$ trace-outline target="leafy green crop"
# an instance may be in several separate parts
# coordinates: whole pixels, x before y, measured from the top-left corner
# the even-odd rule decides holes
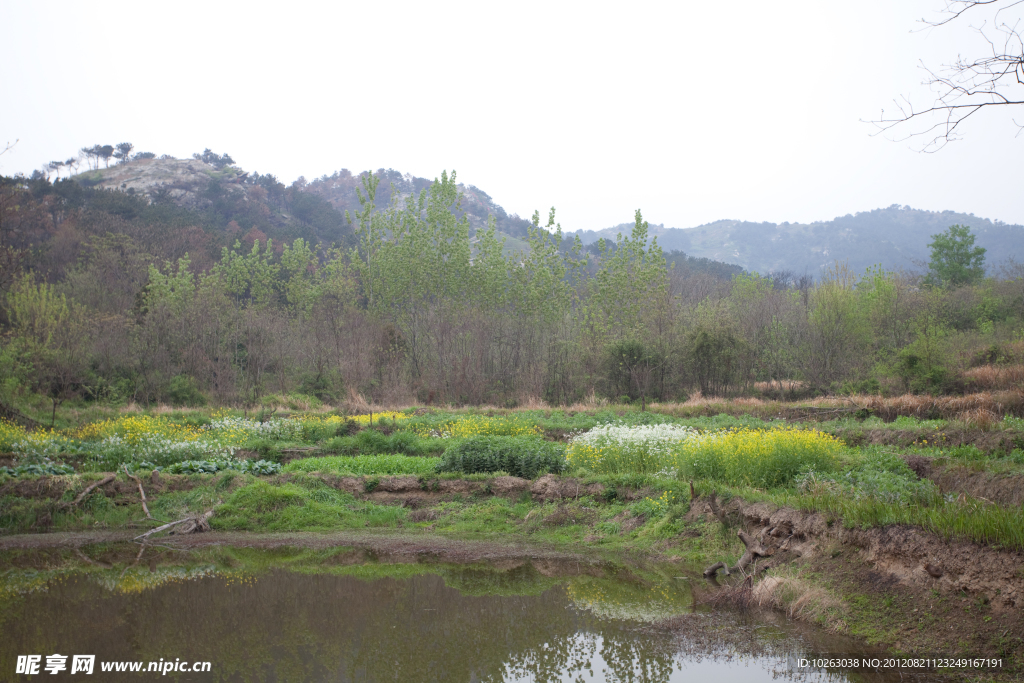
[[[5,475],[14,477],[27,476],[58,475],[66,475],[74,473],[74,469],[70,466],[62,464],[56,464],[45,458],[42,462],[22,465],[13,468],[5,466],[0,467],[0,475]]]
[[[532,479],[543,473],[560,473],[566,469],[565,449],[563,445],[532,437],[479,436],[468,438],[449,447],[436,467],[437,472],[460,472],[466,474],[504,471],[514,476]]]
[[[171,474],[188,474],[211,473],[224,470],[234,470],[255,475],[266,475],[275,474],[281,471],[281,465],[265,460],[254,461],[248,460],[215,460],[211,461],[197,460],[190,460],[175,463],[167,467],[164,471]]]

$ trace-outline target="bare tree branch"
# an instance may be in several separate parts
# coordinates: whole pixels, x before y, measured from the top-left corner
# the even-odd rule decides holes
[[[932,21],[922,18],[920,21],[930,27],[938,27],[949,23],[955,20],[968,11],[979,6],[996,5],[1006,2],[1006,0],[948,0],[945,9],[940,12],[948,16],[939,21]],[[1024,4],[1024,0],[1013,0],[997,11],[996,16],[1003,10],[1020,4]]]
[[[879,118],[871,122],[878,128],[876,134],[907,130],[892,140],[903,141],[913,138],[925,138],[920,151],[935,152],[951,142],[961,139],[962,124],[983,109],[1024,106],[1024,40],[1020,31],[1021,19],[1006,19],[1004,13],[1011,8],[1024,5],[1024,0],[949,0],[942,14],[949,15],[938,21],[920,20],[929,28],[944,26],[957,19],[970,10],[986,5],[995,10],[991,19],[974,28],[982,40],[987,54],[974,58],[957,57],[956,61],[943,65],[937,72],[921,63],[927,77],[924,82],[936,95],[930,106],[918,108],[906,97],[896,101],[896,110],[888,115],[883,109]],[[1024,130],[1024,124],[1013,120],[1020,130]],[[921,124],[914,129],[911,122]]]

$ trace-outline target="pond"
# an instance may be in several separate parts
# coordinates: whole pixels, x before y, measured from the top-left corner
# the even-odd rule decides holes
[[[261,549],[219,546],[188,550],[121,544],[56,550],[4,551],[0,561],[0,680],[149,680],[165,675],[175,681],[568,681],[668,682],[702,680],[754,682],[776,680],[898,680],[883,673],[827,673],[799,670],[792,663],[809,653],[859,653],[852,643],[774,615],[752,615],[702,608],[696,598],[706,588],[699,574],[665,566],[529,556],[485,562],[442,563],[427,555],[380,555],[354,547]],[[72,672],[76,655],[93,655],[94,677]],[[18,675],[32,665],[34,654],[39,676]],[[128,673],[136,662],[143,673]]]

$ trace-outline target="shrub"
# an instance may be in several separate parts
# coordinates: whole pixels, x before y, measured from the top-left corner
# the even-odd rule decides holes
[[[185,374],[180,374],[171,379],[168,389],[167,394],[170,403],[175,406],[205,406],[207,402],[206,398],[201,392],[195,379],[189,375]]]
[[[536,438],[497,436],[479,436],[468,438],[449,447],[436,467],[436,472],[489,473],[504,471],[514,476],[532,479],[543,473],[560,473],[566,469],[565,450],[563,445]]]

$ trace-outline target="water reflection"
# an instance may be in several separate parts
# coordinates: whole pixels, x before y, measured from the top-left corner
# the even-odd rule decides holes
[[[754,681],[789,675],[783,658],[806,643],[806,635],[731,615],[694,611],[690,583],[653,570],[528,560],[476,566],[371,562],[359,551],[272,553],[235,549],[220,549],[135,563],[126,555],[84,561],[71,554],[39,560],[34,566],[23,558],[0,576],[0,679],[10,675],[19,654],[96,654],[98,661],[178,659],[213,662],[212,673],[176,675],[180,681],[614,681],[661,682],[705,679]],[[657,620],[679,614],[669,628]]]

